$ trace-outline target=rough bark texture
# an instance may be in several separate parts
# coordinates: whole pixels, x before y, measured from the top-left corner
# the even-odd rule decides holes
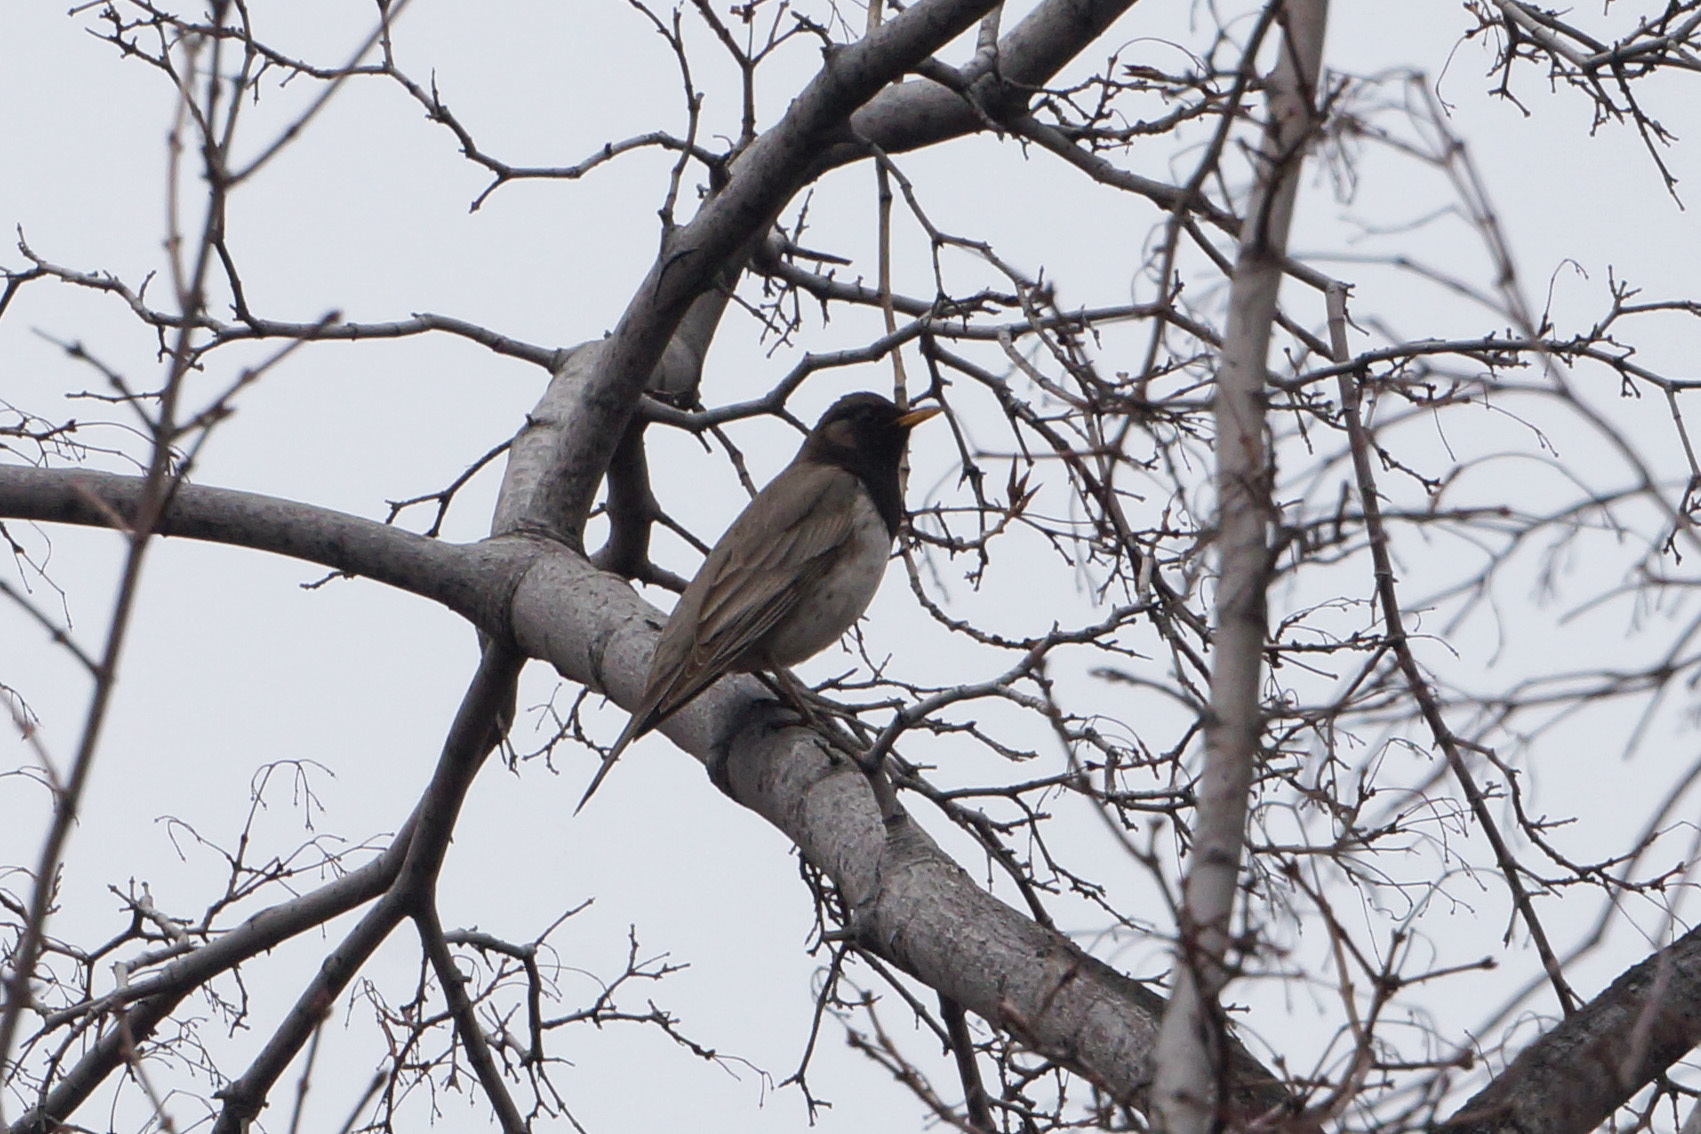
[[[1696,929],[1620,976],[1610,987],[1524,1050],[1487,1088],[1474,1097],[1442,1128],[1453,1134],[1580,1134],[1594,1129],[1630,1098],[1701,1043],[1701,929]]]

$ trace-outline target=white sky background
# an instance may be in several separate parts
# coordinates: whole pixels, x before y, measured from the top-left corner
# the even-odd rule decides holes
[[[152,550],[117,697],[67,863],[55,935],[84,942],[110,937],[127,920],[106,886],[147,883],[161,909],[192,915],[222,875],[216,857],[168,834],[168,814],[228,845],[242,819],[255,769],[270,760],[315,760],[316,831],[360,840],[395,828],[424,783],[477,656],[469,628],[429,603],[362,581],[301,590],[317,569],[244,550],[167,541]],[[626,156],[580,181],[509,184],[468,214],[487,177],[390,82],[355,81],[233,206],[231,228],[253,309],[275,319],[389,320],[424,310],[457,316],[529,342],[567,347],[612,327],[653,253],[668,156],[657,150]],[[804,954],[811,910],[786,841],[715,791],[694,763],[657,737],[635,748],[582,816],[569,818],[592,758],[568,747],[513,774],[492,767],[475,786],[442,880],[444,922],[524,940],[588,896],[597,902],[553,937],[566,965],[612,976],[634,924],[644,949],[692,966],[649,991],[692,1038],[784,1077],[794,1069],[809,1026],[816,961]],[[1354,0],[1334,4],[1325,60],[1337,71],[1449,70],[1442,86],[1517,255],[1525,292],[1539,310],[1551,274],[1560,330],[1603,309],[1608,267],[1657,298],[1695,294],[1701,233],[1669,197],[1631,129],[1609,124],[1591,138],[1587,103],[1524,72],[1517,85],[1534,118],[1486,97],[1489,48],[1457,40],[1469,21],[1455,4]],[[542,388],[538,370],[444,335],[391,342],[308,346],[247,393],[202,455],[194,479],[382,518],[385,501],[436,490],[516,428]],[[172,96],[163,78],[88,35],[62,4],[10,2],[0,16],[0,214],[48,261],[136,281],[162,264],[165,146]],[[617,0],[462,5],[416,0],[397,26],[398,61],[419,81],[430,77],[485,150],[515,164],[569,164],[629,134],[684,128],[675,61],[645,21]],[[1007,260],[1058,281],[1065,306],[1150,298],[1134,279],[1153,210],[1083,182],[1047,156],[977,138],[899,160],[937,221],[957,234],[990,237]],[[555,1080],[587,1129],[796,1130],[805,1124],[801,1097],[701,1063],[647,1029],[555,1032],[553,1049],[574,1061]],[[48,416],[112,417],[97,403],[64,409],[61,393],[99,382],[37,333],[78,342],[143,384],[156,373],[151,342],[116,299],[36,282],[0,321],[0,398]],[[1620,812],[1633,830],[1694,741],[1621,762],[1619,744],[1574,730],[1549,748],[1561,773],[1539,779],[1542,805],[1557,814]],[[1295,249],[1348,248],[1356,219],[1388,226],[1447,204],[1438,177],[1366,150],[1357,199],[1344,205],[1319,173],[1303,193]],[[0,606],[0,674],[43,719],[45,744],[62,760],[73,750],[87,690],[79,672],[13,607]],[[916,1127],[919,1108],[827,1025],[812,1077],[826,1131]],[[45,548],[81,641],[99,641],[121,547],[113,534],[8,525]],[[1383,270],[1324,264],[1359,285],[1354,307],[1392,317],[1406,337],[1495,330],[1481,313]],[[744,501],[726,464],[678,441],[652,462],[661,499],[711,541]],[[1027,634],[1093,617],[1087,597],[1034,588],[1019,560],[995,565],[982,597],[945,575],[953,596]],[[366,4],[255,5],[262,38],[324,64],[340,62],[368,28]],[[971,654],[914,628],[897,568],[864,626],[870,650],[918,674],[958,665],[966,682],[990,675]],[[716,404],[766,391],[798,354],[766,351],[750,319],[733,311],[711,352],[703,394]],[[254,1027],[226,1041],[225,1069],[242,1067],[326,947],[315,936],[247,966]],[[873,175],[861,165],[834,175],[817,191],[807,245],[866,257]],[[309,1129],[339,1125],[378,1053],[369,1040],[331,1033],[309,1107]],[[34,783],[0,778],[0,864],[32,863],[48,800]],[[1488,261],[1468,226],[1443,220],[1404,245],[1481,283]],[[1331,1007],[1248,988],[1253,1026],[1284,1043]],[[694,61],[711,134],[736,128],[736,87],[701,35]],[[1186,37],[1189,3],[1143,0],[1105,41]],[[1455,924],[1465,953],[1496,953],[1505,901],[1493,883]],[[1690,378],[1701,333],[1678,322],[1639,343],[1645,363]],[[760,483],[791,457],[796,435],[768,422],[735,429]],[[1445,1035],[1458,1039],[1523,977],[1484,976],[1465,1004],[1438,1005]],[[414,942],[404,931],[366,972],[395,1004],[412,993]],[[450,515],[446,538],[475,539],[487,530],[495,471],[469,486]],[[808,418],[847,388],[890,386],[889,368],[822,375],[795,405]],[[287,785],[274,785],[260,831],[275,854],[305,838]],[[930,445],[918,434],[910,503],[954,475],[949,444]],[[316,88],[267,89],[245,136],[255,146]],[[832,324],[799,340],[814,351],[866,342],[873,320],[836,308]],[[1651,111],[1682,136],[1695,91],[1668,83],[1647,94]],[[1647,950],[1634,933],[1587,969],[1586,997]],[[1701,191],[1701,159],[1688,141],[1665,153],[1691,209]],[[1162,943],[1099,950],[1138,976],[1160,971]],[[1122,163],[1163,178],[1189,167],[1163,143]],[[900,260],[899,291],[932,294],[924,259]],[[549,698],[555,676],[534,663],[521,694],[522,708]],[[765,126],[792,95],[779,64],[766,82]],[[1647,405],[1647,446],[1674,445],[1660,406]],[[593,997],[595,984],[563,975],[566,1008]],[[805,671],[820,678],[852,663],[831,651]],[[463,1101],[441,1099],[449,1130],[471,1121]],[[1496,642],[1452,642],[1480,667]],[[908,1034],[909,1015],[889,997],[884,1022]],[[1524,648],[1583,651],[1600,640],[1557,640]],[[958,838],[941,835],[975,874],[985,868]],[[677,543],[660,548],[687,575],[695,562]],[[799,44],[790,74],[807,75],[816,57]],[[203,1112],[183,1098],[172,1104],[183,1127]],[[1081,699],[1132,696],[1081,682]],[[1084,910],[1071,928],[1089,936],[1103,927]],[[268,1117],[278,1124],[288,1103],[281,1083]],[[935,1083],[954,1100],[956,1083],[940,1063]],[[1084,822],[1075,834],[1087,848],[1103,836]],[[10,738],[5,768],[26,758]],[[611,739],[621,715],[597,718]]]

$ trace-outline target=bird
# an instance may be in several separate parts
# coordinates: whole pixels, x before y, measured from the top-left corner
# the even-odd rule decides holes
[[[841,396],[821,417],[791,462],[752,500],[721,536],[676,604],[658,640],[639,703],[574,810],[581,811],[629,743],[659,725],[728,672],[772,672],[800,663],[838,640],[866,610],[882,579],[904,513],[898,471],[912,427],[942,412],[938,405],[906,411],[872,391]]]

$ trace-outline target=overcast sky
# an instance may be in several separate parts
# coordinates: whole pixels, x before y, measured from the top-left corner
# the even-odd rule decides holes
[[[55,935],[101,941],[127,920],[107,888],[147,885],[160,908],[193,915],[223,877],[219,857],[187,834],[231,846],[257,769],[271,760],[309,761],[314,809],[287,783],[268,791],[258,839],[277,854],[314,835],[371,839],[399,824],[428,773],[477,656],[473,632],[454,615],[364,580],[303,589],[320,571],[248,551],[169,540],[152,552],[111,719],[67,860]],[[581,817],[569,817],[593,764],[583,749],[484,775],[474,789],[441,885],[446,919],[518,940],[539,933],[565,908],[597,900],[552,938],[566,965],[596,973],[618,972],[632,925],[645,951],[691,966],[647,992],[693,1039],[785,1078],[795,1067],[808,1033],[818,959],[805,955],[813,914],[788,843],[714,790],[694,763],[657,736],[636,747]],[[426,311],[455,315],[531,343],[564,347],[602,335],[651,263],[668,158],[658,151],[629,156],[580,181],[509,184],[469,212],[488,179],[392,84],[355,81],[232,206],[250,304],[273,318],[380,320]],[[1458,5],[1359,0],[1335,4],[1325,61],[1338,72],[1422,71],[1451,109],[1514,248],[1525,293],[1567,325],[1600,308],[1609,269],[1657,296],[1694,294],[1701,233],[1667,193],[1632,129],[1611,123],[1592,133],[1588,103],[1522,76],[1533,117],[1488,96],[1490,52]],[[462,341],[438,337],[304,349],[251,389],[202,455],[194,479],[382,518],[386,502],[435,490],[516,429],[542,389],[538,370]],[[171,92],[163,78],[88,33],[98,14],[30,0],[0,7],[0,215],[47,261],[138,282],[160,266]],[[621,0],[522,0],[474,6],[414,0],[396,28],[400,64],[438,89],[487,150],[517,164],[567,164],[621,137],[684,125],[675,61],[649,25]],[[903,159],[901,166],[954,232],[992,238],[1009,261],[1056,280],[1067,306],[1147,299],[1136,271],[1152,213],[1012,144],[978,138]],[[798,1130],[805,1122],[801,1096],[701,1062],[636,1026],[557,1033],[556,1048],[574,1064],[556,1078],[588,1129]],[[105,403],[62,399],[99,381],[53,342],[76,342],[143,385],[160,373],[151,340],[116,299],[37,282],[0,318],[0,400],[53,418],[122,419]],[[1348,256],[1391,246],[1364,228],[1408,223],[1449,202],[1436,173],[1352,141],[1356,193],[1320,169],[1307,179],[1294,249]],[[73,750],[88,691],[79,671],[15,608],[0,604],[0,675],[41,718],[46,747],[61,761]],[[100,641],[121,546],[114,534],[7,525],[13,537],[50,563],[62,600],[8,565],[89,644]],[[914,1127],[919,1108],[828,1026],[811,1082],[835,1106],[817,1118],[823,1132]],[[1337,258],[1324,266],[1360,284],[1354,300],[1413,337],[1485,333],[1482,311],[1404,276]],[[297,1],[251,4],[264,37],[300,57],[340,62],[366,32],[370,6]],[[657,490],[711,540],[745,500],[725,462],[664,439]],[[734,312],[710,355],[705,400],[728,403],[766,390],[801,352],[761,340],[753,321]],[[1034,631],[1090,616],[1091,594],[1048,591],[1041,606],[1019,563],[993,573],[980,596],[955,579],[941,584],[967,608]],[[324,949],[316,935],[250,967],[255,1027],[228,1040],[224,1067],[241,1067]],[[826,179],[812,202],[811,245],[865,256],[872,174],[858,166]],[[917,671],[976,662],[904,624],[909,599],[896,568],[865,624],[870,655],[900,654]],[[1184,0],[1142,0],[1106,41],[1174,67],[1196,12]],[[320,1130],[339,1123],[363,1084],[377,1049],[337,1031],[308,1112]],[[48,799],[35,782],[0,777],[0,865],[32,862]],[[1470,225],[1443,218],[1416,245],[1466,278],[1481,279],[1489,261]],[[728,70],[695,32],[709,134],[735,131],[737,106]],[[574,696],[536,663],[524,680],[518,748],[537,747],[550,728],[534,707]],[[244,128],[251,153],[314,93],[305,83],[267,89]],[[739,429],[758,483],[790,459],[797,436],[778,422]],[[366,972],[393,1005],[412,994],[416,948],[403,932]],[[475,479],[451,512],[444,536],[469,541],[486,532],[497,476]],[[1647,364],[1693,378],[1698,333],[1681,328],[1641,343]],[[911,501],[955,477],[954,453],[918,433]],[[848,388],[888,386],[889,370],[870,367],[815,382],[797,404],[807,418]],[[798,49],[766,80],[762,124],[781,111],[816,56]],[[841,312],[801,343],[816,351],[868,341],[872,318]],[[1101,942],[1101,953],[1138,976],[1160,970],[1162,942]],[[1695,94],[1666,84],[1650,109],[1683,136]],[[1173,178],[1188,159],[1160,145],[1125,160],[1149,176]],[[1692,209],[1701,161],[1687,141],[1665,152]],[[930,268],[913,241],[900,262],[900,289],[931,295]],[[88,443],[139,452],[121,428],[87,428]],[[831,650],[804,671],[818,678],[850,667],[851,656]],[[595,984],[564,973],[564,1005],[590,1000]],[[1092,943],[1103,927],[1083,908],[1066,928]],[[957,836],[939,833],[977,876],[985,867]],[[911,1038],[909,1014],[889,1000],[884,1021]],[[1560,810],[1616,784],[1546,797]],[[688,574],[693,554],[674,541],[661,552]],[[2,768],[21,767],[29,753],[8,737]],[[1640,955],[1633,949],[1601,961],[1602,979]],[[610,740],[623,718],[611,710],[592,718]],[[1479,934],[1489,951],[1504,925],[1489,916]],[[1104,837],[1086,824],[1069,837],[1088,847]],[[454,1130],[466,1102],[440,1098]],[[177,1120],[186,1127],[202,1113],[183,1098]]]

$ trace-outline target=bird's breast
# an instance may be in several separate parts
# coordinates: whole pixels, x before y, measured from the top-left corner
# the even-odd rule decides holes
[[[867,491],[858,491],[854,498],[854,515],[847,539],[824,570],[806,589],[794,610],[765,636],[761,651],[768,666],[792,666],[808,658],[836,642],[864,612],[881,584],[892,547],[892,537]]]

